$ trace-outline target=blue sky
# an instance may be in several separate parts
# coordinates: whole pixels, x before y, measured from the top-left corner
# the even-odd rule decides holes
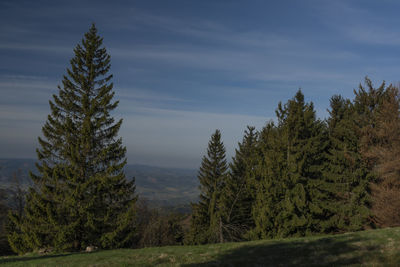
[[[230,158],[247,125],[254,125],[259,129],[269,120],[275,118],[275,110],[279,101],[286,102],[301,87],[308,101],[314,101],[318,117],[325,118],[331,95],[338,94],[351,98],[354,90],[367,74],[378,85],[384,80],[388,83],[398,83],[400,66],[400,2],[387,0],[377,1],[326,1],[322,0],[290,1],[222,1],[218,0],[144,1],[31,1],[1,0],[0,8],[0,157],[34,158],[38,136],[49,112],[48,102],[60,83],[73,54],[73,49],[94,21],[111,56],[116,98],[120,100],[120,105],[114,115],[125,119],[120,133],[128,150],[127,155],[130,163],[186,168],[197,168],[206,150],[208,140],[215,129],[220,129]]]

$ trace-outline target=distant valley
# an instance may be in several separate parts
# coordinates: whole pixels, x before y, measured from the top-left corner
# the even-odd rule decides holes
[[[187,169],[165,168],[143,165],[130,164],[126,166],[125,171],[126,176],[129,180],[135,177],[136,181],[136,191],[140,198],[148,200],[149,206],[174,208],[183,211],[188,211],[189,204],[197,199],[199,193],[198,188],[197,170]],[[0,159],[0,186],[4,188],[9,188],[12,184],[13,173],[17,173],[24,187],[28,187],[31,183],[29,176],[29,171],[36,172],[35,159]]]

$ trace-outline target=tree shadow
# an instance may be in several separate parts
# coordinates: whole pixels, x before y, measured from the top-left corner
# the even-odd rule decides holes
[[[15,262],[22,262],[35,260],[39,260],[51,258],[66,257],[73,255],[79,254],[81,253],[64,253],[62,254],[56,254],[28,256],[19,256],[21,257],[16,256],[6,257],[0,258],[0,264],[10,263]],[[91,254],[93,253],[97,253],[95,252],[91,252]]]
[[[200,263],[181,265],[184,266],[278,266],[347,266],[347,265],[368,263],[370,258],[374,262],[385,262],[385,258],[380,248],[380,245],[374,244],[373,240],[369,241],[369,238],[351,237],[346,235],[342,235],[334,238],[301,239],[292,241],[272,241],[265,244],[246,245],[228,251],[210,261]]]

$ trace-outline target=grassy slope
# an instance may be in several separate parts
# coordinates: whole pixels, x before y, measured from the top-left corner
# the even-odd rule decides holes
[[[330,236],[325,236],[276,240],[270,240],[197,246],[183,246],[139,249],[135,250],[129,249],[102,251],[91,253],[83,253],[48,255],[44,256],[30,255],[19,257],[0,257],[0,265],[15,266],[243,266],[309,266],[368,265],[372,266],[381,265],[395,266],[400,264],[400,228],[392,228],[390,229],[374,230]]]

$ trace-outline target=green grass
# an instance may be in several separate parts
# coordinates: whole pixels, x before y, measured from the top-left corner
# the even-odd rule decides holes
[[[174,246],[158,248],[132,249],[124,249],[83,253],[57,254],[41,256],[33,255],[0,257],[0,265],[9,266],[242,266],[321,266],[356,265],[377,266],[400,266],[400,228],[387,228],[389,229],[374,230],[337,235],[275,240],[269,240],[235,243],[229,243],[198,246]]]

